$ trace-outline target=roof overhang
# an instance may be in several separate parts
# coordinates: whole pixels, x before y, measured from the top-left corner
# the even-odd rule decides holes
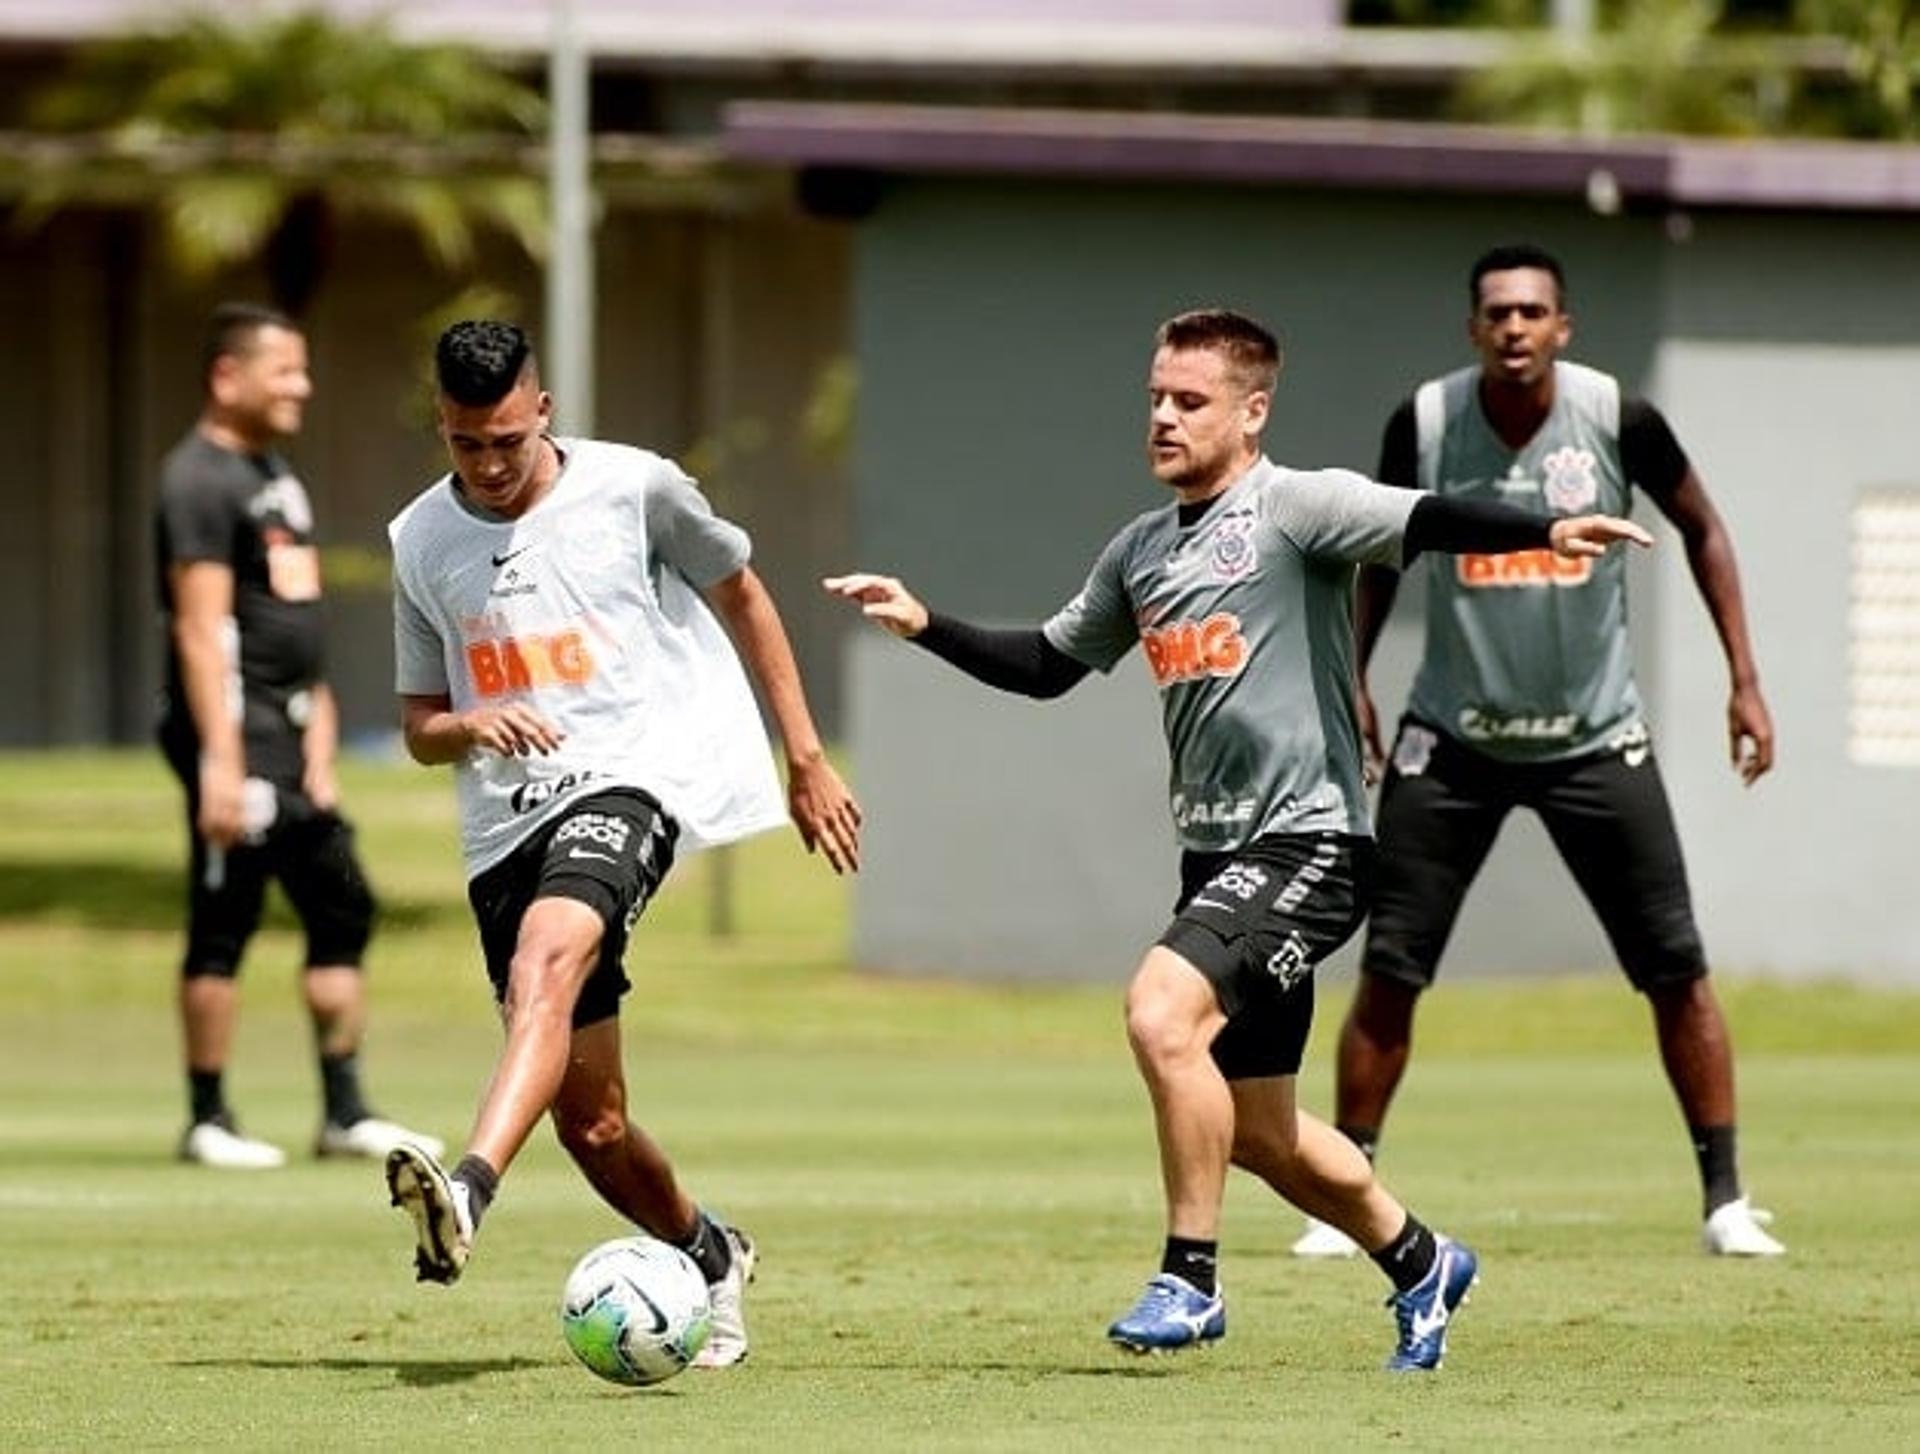
[[[953,174],[1315,186],[1367,190],[1576,197],[1596,207],[1739,208],[1829,211],[1920,212],[1920,146],[1886,143],[1710,140],[1670,137],[1601,140],[1462,126],[1279,118],[740,101],[726,108],[721,142],[738,160],[770,165],[842,168],[889,174]]]

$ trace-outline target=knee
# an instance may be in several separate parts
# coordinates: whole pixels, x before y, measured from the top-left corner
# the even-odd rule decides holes
[[[604,1107],[589,1111],[572,1110],[564,1107],[556,1107],[552,1115],[556,1133],[565,1151],[577,1161],[589,1161],[599,1158],[624,1141],[626,1130],[626,1118],[623,1110],[615,1107]]]
[[[1350,1009],[1347,1023],[1375,1044],[1399,1044],[1409,1039],[1418,998],[1417,992],[1407,986],[1374,974],[1362,973]]]
[[[1126,1029],[1129,1042],[1137,1058],[1150,1063],[1164,1063],[1204,1051],[1200,1038],[1200,1025],[1180,998],[1167,992],[1142,976],[1130,987],[1126,1004]]]
[[[534,946],[517,949],[510,963],[507,990],[502,1008],[509,1026],[530,1021],[569,1020],[580,986],[580,978],[570,957],[558,950]]]
[[[1299,1143],[1293,1127],[1253,1122],[1242,1116],[1236,1120],[1231,1156],[1234,1164],[1264,1178],[1284,1177],[1296,1162],[1299,1152]]]

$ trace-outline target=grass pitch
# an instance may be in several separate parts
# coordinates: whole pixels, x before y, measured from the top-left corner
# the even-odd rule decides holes
[[[1024,990],[864,979],[844,969],[842,892],[788,840],[761,839],[738,855],[739,932],[724,942],[707,934],[711,862],[685,864],[638,933],[625,1024],[636,1115],[663,1137],[696,1192],[752,1229],[765,1256],[749,1309],[756,1350],[747,1367],[630,1392],[599,1383],[570,1361],[557,1333],[558,1288],[577,1254],[620,1229],[542,1135],[512,1171],[467,1278],[453,1290],[413,1285],[409,1232],[370,1164],[312,1162],[258,1175],[208,1173],[170,1160],[183,1112],[173,1010],[179,811],[156,762],[135,756],[0,758],[0,1448],[332,1447],[1090,1448],[1139,1439],[1197,1447],[1572,1446],[1913,1448],[1919,1427],[1920,997],[1723,983],[1739,1048],[1746,1172],[1793,1251],[1779,1264],[1730,1264],[1699,1255],[1692,1160],[1658,1069],[1643,1008],[1609,975],[1523,987],[1447,986],[1423,1011],[1420,1054],[1391,1126],[1383,1171],[1411,1205],[1482,1252],[1484,1280],[1437,1377],[1393,1380],[1375,1370],[1392,1340],[1382,1278],[1367,1264],[1297,1264],[1284,1254],[1298,1219],[1243,1177],[1231,1187],[1223,1253],[1231,1335],[1209,1351],[1143,1362],[1109,1351],[1100,1335],[1154,1265],[1161,1225],[1149,1117],[1122,1044],[1117,989]],[[419,769],[356,767],[348,794],[389,917],[375,948],[368,1086],[382,1109],[458,1141],[498,1043],[455,863],[448,784]],[[251,1130],[297,1149],[312,1138],[318,1089],[291,982],[297,939],[280,919],[254,946],[230,1092]],[[1349,986],[1326,986],[1307,1099],[1330,1098],[1325,1051]]]

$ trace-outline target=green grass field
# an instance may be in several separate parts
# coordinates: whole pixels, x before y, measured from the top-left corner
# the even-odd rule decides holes
[[[1482,1251],[1484,1280],[1437,1377],[1393,1380],[1376,1370],[1392,1339],[1382,1279],[1368,1264],[1298,1264],[1284,1255],[1298,1218],[1243,1178],[1231,1188],[1223,1253],[1232,1334],[1218,1348],[1176,1359],[1133,1361],[1107,1349],[1101,1332],[1152,1268],[1161,1231],[1150,1121],[1123,1045],[1116,988],[1029,990],[863,978],[844,968],[845,895],[788,840],[761,839],[739,855],[739,933],[724,943],[708,937],[706,863],[685,864],[638,934],[625,1026],[637,1117],[661,1134],[696,1192],[750,1227],[763,1246],[750,1365],[631,1393],[598,1382],[572,1363],[557,1334],[557,1290],[577,1254],[620,1230],[543,1135],[511,1173],[468,1277],[454,1290],[413,1285],[410,1236],[372,1165],[311,1162],[259,1175],[205,1173],[170,1159],[183,1114],[174,1018],[179,812],[155,762],[138,755],[0,757],[0,1448],[241,1447],[1111,1448],[1128,1438],[1195,1447],[1670,1446],[1911,1448],[1920,1443],[1920,997],[1724,983],[1741,1057],[1744,1163],[1793,1254],[1778,1264],[1723,1264],[1697,1252],[1695,1174],[1637,1002],[1608,975],[1518,988],[1455,985],[1432,999],[1382,1169],[1411,1204]],[[389,918],[375,949],[368,1084],[383,1110],[459,1139],[498,1039],[460,891],[446,780],[413,768],[356,766],[347,789]],[[250,1129],[295,1148],[312,1137],[318,1093],[293,984],[297,940],[282,920],[255,945],[231,1092]],[[1327,1048],[1349,985],[1326,985],[1306,1099],[1329,1100]]]

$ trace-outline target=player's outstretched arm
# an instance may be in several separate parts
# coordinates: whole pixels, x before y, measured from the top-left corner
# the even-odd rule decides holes
[[[866,573],[826,578],[822,584],[828,593],[859,604],[866,616],[891,633],[914,642],[983,683],[1005,691],[1039,699],[1058,697],[1084,678],[1090,668],[1054,647],[1039,628],[999,629],[981,627],[930,611],[895,578]]]
[[[1599,514],[1556,518],[1549,528],[1549,542],[1555,553],[1563,557],[1591,557],[1603,555],[1613,544],[1630,543],[1645,548],[1652,547],[1653,538],[1645,529],[1627,519]]]
[[[856,800],[827,759],[809,709],[789,640],[770,593],[749,565],[707,588],[705,593],[727,625],[776,720],[787,759],[789,811],[807,849],[822,852],[836,873],[857,872],[862,813]]]

